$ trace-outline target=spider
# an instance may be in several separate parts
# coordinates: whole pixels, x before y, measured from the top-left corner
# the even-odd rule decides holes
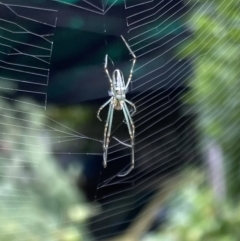
[[[133,73],[133,69],[136,62],[136,57],[128,44],[121,34],[121,37],[130,52],[133,57],[133,61],[128,80],[126,84],[125,83],[123,73],[118,69],[113,70],[112,79],[107,68],[108,64],[108,56],[106,53],[105,60],[104,69],[106,73],[110,83],[110,88],[109,95],[112,97],[100,107],[97,114],[97,118],[101,121],[100,114],[101,110],[109,104],[109,109],[104,131],[103,150],[103,165],[105,169],[107,166],[107,158],[111,132],[114,110],[122,110],[124,115],[125,121],[127,125],[131,141],[131,146],[121,142],[123,144],[132,148],[131,166],[127,172],[118,174],[120,177],[128,175],[134,167],[134,145],[135,127],[132,119],[132,115],[136,112],[136,108],[133,103],[126,99],[126,94],[128,90],[128,87],[131,81]],[[131,114],[127,106],[127,103],[134,108]]]

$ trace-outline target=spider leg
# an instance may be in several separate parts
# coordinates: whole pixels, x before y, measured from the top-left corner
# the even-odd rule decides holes
[[[135,127],[132,119],[128,108],[126,104],[127,103],[124,103],[126,111],[128,115],[132,129],[133,134],[133,138],[134,138],[135,132]]]
[[[113,89],[113,85],[112,80],[110,76],[109,72],[107,68],[108,64],[108,56],[106,53],[105,60],[104,69],[108,77],[110,84],[111,91]]]
[[[110,140],[111,129],[113,117],[113,113],[114,109],[112,103],[111,103],[109,107],[109,110],[107,120],[105,126],[104,132],[104,136],[103,151],[104,151],[103,154],[103,165],[105,169],[107,166],[107,159],[108,151],[108,147]]]
[[[99,115],[100,115],[101,110],[107,105],[110,103],[113,98],[114,97],[111,98],[100,107],[97,114],[97,118],[101,121],[102,121]]]
[[[133,151],[134,151],[134,144],[135,132],[135,126],[131,117],[131,115],[127,106],[125,102],[124,103],[124,108],[126,112],[128,117],[129,117],[129,123],[130,121],[129,129],[131,126],[132,130],[132,136],[131,141],[132,139],[132,145]],[[134,165],[134,159],[133,157],[132,161],[133,159],[133,167]],[[133,155],[132,156],[134,157],[134,153],[135,152],[133,152]],[[130,136],[131,138],[131,135]]]
[[[124,100],[131,105],[134,109],[130,114],[130,116],[133,116],[136,112],[137,110],[135,105],[131,102],[126,99]],[[122,121],[126,124],[127,124],[125,120]]]
[[[135,65],[136,61],[136,60],[134,57],[132,67],[130,71],[130,73],[126,86],[127,89],[129,85],[132,78],[133,73],[133,69]]]
[[[127,106],[125,102],[124,101],[122,105],[124,116],[126,120],[128,128],[131,141],[132,153],[131,164],[130,168],[126,172],[118,174],[119,177],[122,177],[128,175],[134,167],[135,162],[134,159],[134,139],[135,131],[135,127],[133,122],[129,111]]]
[[[129,45],[122,35],[121,36],[121,37],[123,40],[128,49],[133,57],[133,63],[131,68],[129,77],[126,85],[126,89],[127,89],[129,85],[132,78],[133,71],[136,61],[136,56],[132,50],[131,49]]]
[[[126,99],[125,100],[126,102],[131,105],[134,109],[134,110],[131,114],[132,117],[136,112],[137,111],[136,107],[133,103]]]

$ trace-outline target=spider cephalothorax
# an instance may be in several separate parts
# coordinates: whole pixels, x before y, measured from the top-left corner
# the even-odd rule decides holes
[[[134,141],[135,129],[133,121],[131,116],[136,112],[136,108],[134,104],[126,99],[126,94],[128,90],[128,87],[132,78],[133,69],[136,61],[136,57],[123,37],[121,36],[123,40],[133,57],[133,62],[129,77],[127,83],[125,84],[123,73],[118,69],[113,71],[112,79],[110,76],[107,68],[108,62],[108,55],[105,56],[105,63],[104,68],[108,78],[110,82],[110,94],[111,98],[105,103],[100,107],[97,116],[101,122],[101,120],[99,116],[100,112],[103,108],[109,104],[109,108],[107,120],[105,126],[104,134],[103,149],[104,150],[103,157],[103,164],[106,169],[107,165],[107,156],[112,124],[114,110],[123,110],[124,117],[128,128],[131,141],[132,155],[131,168],[125,173],[117,175],[120,176],[124,176],[128,174],[134,167]],[[126,103],[130,104],[134,109],[134,110],[131,114],[129,110]]]

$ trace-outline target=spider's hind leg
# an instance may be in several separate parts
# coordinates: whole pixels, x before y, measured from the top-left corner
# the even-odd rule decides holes
[[[134,148],[134,141],[135,131],[135,127],[132,120],[130,113],[127,107],[125,101],[122,106],[123,106],[123,111],[128,128],[131,141],[131,146],[132,150],[131,157],[131,165],[129,169],[126,172],[118,174],[119,177],[122,177],[128,175],[134,168],[135,163]]]
[[[110,103],[109,108],[107,120],[105,126],[104,133],[103,150],[103,165],[105,169],[107,166],[107,159],[108,151],[108,147],[110,140],[111,128],[112,124],[113,114],[114,109],[112,103]]]
[[[131,114],[129,111],[131,117],[132,116],[136,113],[137,110],[135,104],[134,104],[130,101],[126,99],[124,100],[133,107],[133,110],[131,110]]]

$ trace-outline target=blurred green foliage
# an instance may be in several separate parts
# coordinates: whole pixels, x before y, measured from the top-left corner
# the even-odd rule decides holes
[[[72,167],[66,172],[60,167],[52,153],[52,143],[54,139],[48,129],[45,113],[34,106],[35,103],[30,100],[20,100],[12,102],[2,99],[0,99],[0,165],[0,241],[7,241],[75,241],[88,240],[89,238],[83,225],[86,220],[92,213],[93,209],[89,206],[84,197],[76,187],[76,176],[82,171],[76,167]],[[31,103],[32,105],[26,105],[19,101]]]
[[[224,153],[228,188],[229,194],[232,199],[238,200],[240,192],[240,181],[239,177],[240,165],[239,157],[240,153],[239,143],[240,139],[240,82],[239,84],[240,74],[239,70],[240,64],[240,28],[237,26],[240,21],[240,6],[238,0],[226,1],[217,1],[219,0],[206,1],[202,0],[194,10],[193,9],[188,17],[189,24],[194,32],[194,37],[180,48],[181,57],[193,57],[195,64],[195,70],[194,77],[189,80],[192,91],[185,98],[186,101],[195,107],[194,109],[197,113],[199,117],[199,126],[203,134],[204,140],[212,138],[218,142],[222,148]]]
[[[218,202],[211,189],[204,180],[204,175],[200,174],[199,170],[191,173],[183,173],[187,180],[180,191],[171,198],[171,210],[166,224],[160,229],[158,234],[149,234],[143,241],[163,240],[166,241],[236,241],[240,240],[240,206],[239,204],[240,184],[239,174],[240,170],[240,163],[239,159],[240,153],[239,143],[240,139],[240,73],[239,69],[240,65],[240,29],[238,25],[240,21],[240,5],[238,0],[227,1],[213,0],[209,1],[205,0],[195,1],[191,1],[191,4],[198,3],[194,9],[187,15],[186,20],[194,33],[192,38],[179,47],[180,57],[192,58],[195,64],[194,75],[189,79],[189,83],[191,90],[183,99],[198,116],[198,127],[202,134],[202,145],[208,144],[211,139],[215,140],[222,148],[224,157],[226,175],[226,179],[228,186],[228,196],[224,201]]]
[[[160,229],[158,234],[151,234],[145,237],[143,241],[154,241],[158,240],[171,241],[236,241],[240,240],[240,205],[235,206],[226,202],[227,203],[217,203],[210,188],[206,188],[204,174],[198,170],[192,170],[185,173],[185,180],[178,192],[173,195],[168,203],[170,203],[170,214],[167,223]]]
[[[64,126],[68,126],[67,127],[74,130],[83,129],[84,127],[91,119],[96,117],[95,112],[93,116],[91,109],[87,106],[72,105],[67,107],[49,106],[47,109],[47,116],[56,121],[61,123],[62,126],[58,126],[58,128],[62,128],[64,131]]]

